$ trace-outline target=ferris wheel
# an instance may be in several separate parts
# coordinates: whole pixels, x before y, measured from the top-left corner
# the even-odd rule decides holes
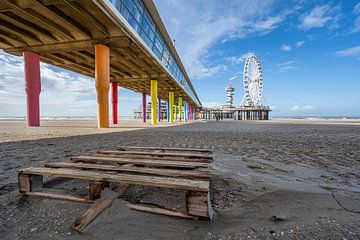
[[[243,101],[248,106],[261,106],[262,104],[263,88],[263,82],[262,71],[260,62],[258,58],[255,54],[250,54],[246,59],[244,67],[243,79],[244,87],[244,91],[245,93]]]

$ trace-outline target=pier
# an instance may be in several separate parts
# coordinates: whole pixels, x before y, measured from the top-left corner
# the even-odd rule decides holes
[[[157,124],[158,118],[158,105],[161,100],[169,102],[170,107],[169,118],[171,123],[174,119],[172,110],[177,104],[182,110],[184,103],[190,109],[199,109],[201,104],[189,77],[158,13],[153,1],[95,0],[91,1],[83,0],[76,1],[68,0],[63,1],[51,0],[32,0],[22,1],[0,0],[0,48],[6,52],[18,56],[23,56],[24,62],[24,77],[27,99],[27,126],[32,127],[40,126],[40,102],[39,98],[41,91],[40,61],[94,78],[97,96],[98,120],[98,128],[109,128],[109,91],[111,85],[112,123],[117,125],[118,86],[123,87],[142,94],[143,98],[151,96],[151,125]],[[147,118],[144,112],[143,119],[146,123]],[[144,110],[146,103],[142,101]],[[185,114],[181,119],[187,119]]]

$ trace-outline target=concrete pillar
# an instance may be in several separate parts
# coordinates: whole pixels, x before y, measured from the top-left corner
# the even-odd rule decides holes
[[[146,94],[144,91],[142,94],[142,118],[144,123],[146,123]]]
[[[162,117],[161,116],[161,100],[159,96],[158,99],[158,122],[160,122]]]
[[[95,76],[96,82],[97,98],[98,120],[98,128],[109,128],[109,117],[108,102],[109,88],[110,80],[109,82],[110,74],[110,52],[109,47],[101,44],[95,44]]]
[[[158,87],[157,80],[151,80],[151,123],[152,125],[156,125],[157,123],[157,93]]]
[[[187,107],[188,109],[187,104],[187,103],[188,102],[184,101],[183,106],[183,118],[185,123],[188,119],[187,112]]]
[[[172,123],[173,123],[174,119],[174,93],[175,92],[171,91],[169,93],[169,122]]]
[[[23,52],[24,64],[24,71],[25,87],[27,106],[27,114],[26,118],[28,127],[36,127],[40,126],[40,111],[39,96],[41,91],[40,68],[40,58],[37,54],[30,52]]]
[[[182,116],[183,112],[183,101],[182,97],[178,97],[178,107],[179,121],[180,121],[180,123],[183,118]]]
[[[112,85],[112,116],[113,124],[118,124],[118,92],[118,86],[117,82],[112,82],[111,87]]]

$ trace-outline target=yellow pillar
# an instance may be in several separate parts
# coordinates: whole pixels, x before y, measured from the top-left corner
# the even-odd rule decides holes
[[[156,125],[157,123],[157,88],[158,90],[157,80],[151,80],[151,123],[152,125]]]
[[[179,114],[179,120],[181,123],[182,117],[182,109],[183,101],[182,97],[178,97],[178,106],[179,110],[178,108]]]
[[[170,91],[169,94],[169,122],[172,123],[173,123],[174,119],[174,109],[173,111],[174,107],[173,109],[174,103],[174,92]]]
[[[109,128],[109,119],[108,100],[110,79],[110,51],[108,47],[104,45],[100,44],[95,44],[95,75],[96,83],[97,99],[98,121],[98,128]]]

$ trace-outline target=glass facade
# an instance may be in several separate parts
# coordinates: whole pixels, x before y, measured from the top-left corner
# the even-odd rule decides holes
[[[160,32],[156,26],[144,5],[142,0],[109,0],[113,5],[132,27],[138,34],[155,55],[174,77],[177,82],[181,84],[181,85],[189,96],[200,106],[200,103],[196,96],[194,92],[190,87],[183,73],[177,64],[169,50],[169,48],[165,42]]]

